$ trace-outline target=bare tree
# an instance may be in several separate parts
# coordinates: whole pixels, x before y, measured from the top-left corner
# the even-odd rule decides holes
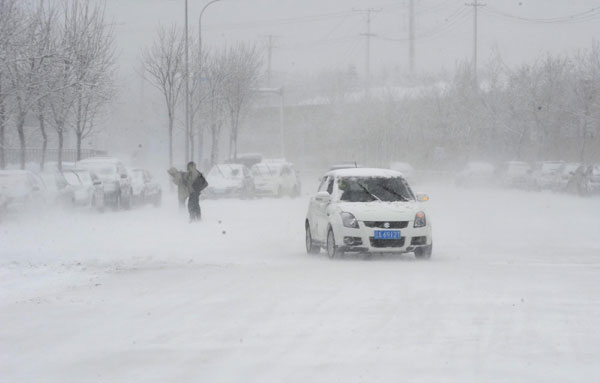
[[[77,160],[81,160],[81,152],[82,140],[89,136],[93,131],[95,126],[95,119],[104,107],[109,103],[114,92],[114,35],[112,27],[105,20],[104,5],[99,3],[92,5],[89,0],[82,1],[73,0],[68,11],[72,19],[68,25],[71,30],[70,35],[79,36],[71,50],[72,63],[75,83],[74,130],[76,138],[76,148]]]
[[[184,75],[183,61],[184,47],[184,43],[181,34],[174,25],[168,29],[161,27],[159,28],[157,38],[152,46],[144,52],[142,57],[144,70],[147,76],[148,81],[162,93],[167,111],[168,121],[169,161],[171,167],[173,163],[173,130],[177,106],[182,90]]]
[[[210,165],[213,166],[218,163],[219,157],[220,140],[222,128],[226,117],[224,90],[227,74],[225,65],[227,57],[224,51],[213,55],[209,55],[204,66],[203,74],[205,80],[201,88],[203,102],[202,105],[202,110],[208,126],[211,138],[210,146],[211,150],[210,159]]]
[[[19,26],[22,25],[23,14],[17,6],[17,0],[0,0],[0,169],[4,169],[6,165],[6,156],[5,152],[6,146],[6,127],[10,116],[9,111],[8,103],[10,91],[8,77],[8,68],[9,62],[13,59],[16,46],[16,38],[20,30]]]
[[[239,127],[242,114],[249,105],[252,99],[253,91],[256,87],[260,76],[262,64],[261,52],[257,49],[256,45],[251,45],[240,43],[225,50],[223,54],[225,55],[224,66],[227,75],[224,80],[223,91],[224,100],[229,114],[231,132],[230,133],[230,157],[237,160],[237,147]]]
[[[25,121],[30,112],[38,105],[40,98],[45,96],[41,93],[46,77],[44,71],[46,64],[53,58],[54,53],[51,49],[49,41],[49,29],[53,19],[53,13],[46,12],[42,3],[35,12],[26,13],[22,20],[23,30],[16,36],[15,49],[11,52],[12,56],[6,66],[8,77],[12,87],[15,111],[15,123],[20,145],[20,166],[24,169],[26,161],[26,146]]]

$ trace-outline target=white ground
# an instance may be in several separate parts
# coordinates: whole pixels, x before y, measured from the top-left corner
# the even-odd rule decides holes
[[[190,225],[170,201],[161,209],[146,208],[123,213],[89,214],[55,214],[36,220],[33,216],[10,217],[0,222],[0,382],[385,382],[600,381],[600,199],[582,199],[568,196],[501,191],[467,191],[431,188],[430,214],[434,224],[434,258],[429,261],[415,261],[412,255],[389,257],[350,257],[332,262],[325,256],[307,256],[304,251],[303,219],[308,200],[203,201],[204,222]]]

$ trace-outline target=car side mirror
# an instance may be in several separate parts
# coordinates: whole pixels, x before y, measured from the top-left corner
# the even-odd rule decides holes
[[[421,193],[419,193],[416,195],[417,201],[421,202],[425,202],[429,201],[429,196],[427,194]]]
[[[316,194],[315,199],[319,202],[326,203],[330,203],[331,201],[331,195],[326,191],[321,191]]]

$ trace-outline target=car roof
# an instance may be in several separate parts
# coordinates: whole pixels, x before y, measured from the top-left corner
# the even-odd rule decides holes
[[[119,159],[111,157],[92,157],[94,158],[89,158],[79,161],[79,163],[114,163],[121,162]]]
[[[400,177],[404,178],[404,175],[400,172],[388,169],[376,168],[349,168],[345,169],[339,169],[330,171],[325,174],[326,176],[343,177]]]

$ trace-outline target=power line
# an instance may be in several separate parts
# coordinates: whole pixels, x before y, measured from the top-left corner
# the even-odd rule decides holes
[[[595,7],[582,12],[569,15],[550,18],[528,18],[509,14],[498,10],[490,6],[486,13],[495,16],[499,16],[516,21],[533,24],[562,24],[584,22],[595,20],[600,16],[600,7]]]

